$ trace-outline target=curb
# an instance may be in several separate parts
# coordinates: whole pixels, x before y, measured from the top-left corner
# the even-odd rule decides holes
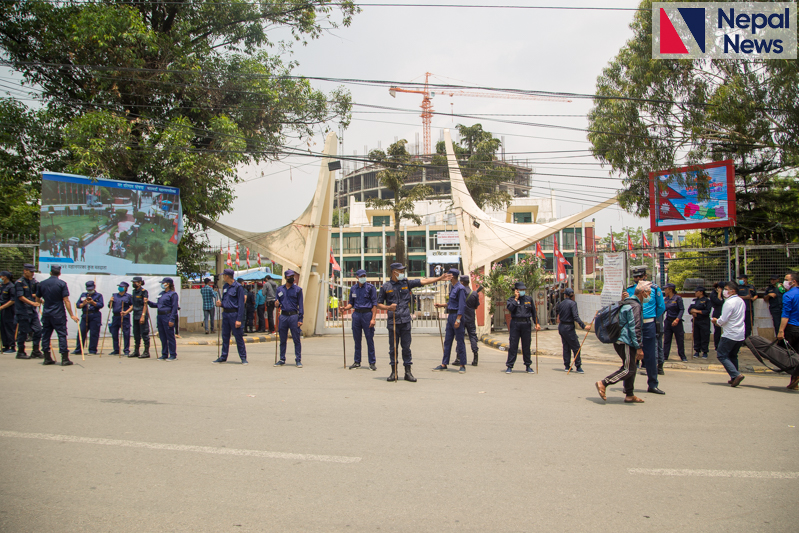
[[[253,336],[249,335],[243,338],[245,344],[275,342],[278,340],[278,334],[273,335],[259,336]],[[212,346],[221,345],[222,341],[210,340],[209,341],[202,340],[198,341],[194,341],[178,342],[178,345],[201,346]],[[231,334],[230,345],[235,345],[235,339]],[[290,333],[288,338],[291,338]]]

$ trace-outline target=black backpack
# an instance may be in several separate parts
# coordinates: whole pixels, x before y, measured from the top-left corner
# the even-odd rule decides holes
[[[597,337],[602,343],[609,344],[613,344],[620,338],[622,329],[620,324],[619,317],[621,309],[625,304],[635,305],[639,301],[630,299],[626,299],[621,301],[613,303],[599,310],[594,320],[594,330]]]

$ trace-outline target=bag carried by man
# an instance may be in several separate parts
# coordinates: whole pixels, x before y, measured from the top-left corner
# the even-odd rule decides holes
[[[783,372],[792,373],[795,368],[799,365],[799,354],[784,340],[780,341],[778,340],[770,341],[763,337],[752,335],[744,340],[746,345],[763,365],[775,372]],[[764,360],[765,359],[780,370],[775,370],[769,367]]]
[[[621,309],[624,305],[631,304],[629,305],[641,304],[637,299],[627,299],[613,303],[600,309],[594,321],[594,330],[597,337],[602,343],[609,344],[613,344],[620,338],[622,329],[620,324],[619,317]]]

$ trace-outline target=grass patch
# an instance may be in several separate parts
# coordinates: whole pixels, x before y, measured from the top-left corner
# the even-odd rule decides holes
[[[87,233],[91,233],[95,227],[107,224],[108,220],[108,216],[100,215],[94,218],[89,215],[59,216],[53,217],[52,224],[49,216],[43,214],[42,223],[42,230],[46,235],[46,239],[50,239],[53,234],[52,228],[55,224],[55,232],[58,239],[68,240],[73,237],[80,239]]]

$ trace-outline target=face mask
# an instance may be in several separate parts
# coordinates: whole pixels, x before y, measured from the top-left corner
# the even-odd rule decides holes
[[[783,280],[783,287],[784,287],[786,291],[791,289],[792,287],[792,281],[785,280],[784,282]]]
[[[647,297],[643,300],[643,303],[650,303],[651,301],[651,295]]]
[[[362,285],[366,283],[366,278],[365,276],[363,277],[359,277],[358,279],[358,283]]]
[[[118,287],[118,292],[121,294],[125,292],[125,288],[123,287]]]
[[[526,292],[525,290],[520,290],[519,292],[520,296],[525,296]]]
[[[168,289],[169,285],[166,283],[162,283],[161,286],[161,288],[165,290]]]
[[[86,292],[90,295],[96,294],[95,293],[96,291],[94,290],[89,290]]]
[[[723,293],[726,298],[728,298],[735,294],[734,291],[728,290],[724,290],[724,292]]]
[[[286,283],[289,284],[293,284],[294,280],[294,277],[287,277],[286,279]]]
[[[738,279],[738,284],[740,285],[744,285],[744,280],[740,279],[739,281]]]
[[[399,273],[397,277],[397,279],[401,281],[406,279],[406,274],[404,273]]]

